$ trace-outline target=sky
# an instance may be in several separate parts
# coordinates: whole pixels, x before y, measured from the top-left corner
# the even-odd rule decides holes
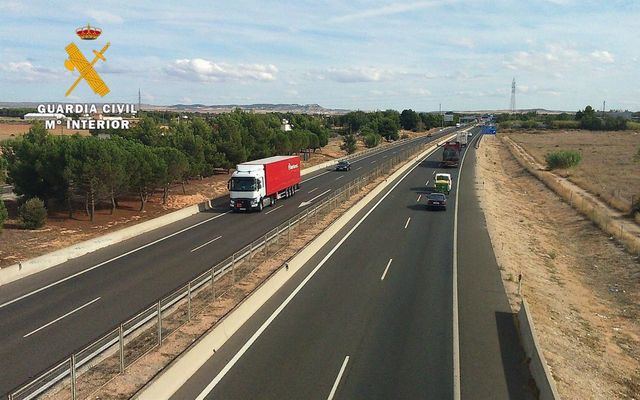
[[[162,105],[191,104],[317,103],[325,107],[369,110],[410,108],[421,111],[448,110],[508,109],[510,102],[512,78],[517,79],[516,107],[576,110],[590,104],[600,110],[605,99],[608,109],[640,110],[640,0],[501,0],[383,1],[379,0],[277,1],[264,0],[204,1],[31,1],[0,0],[0,102],[136,102],[140,88],[143,103]],[[64,67],[66,45],[74,41],[90,61],[94,51],[111,44],[95,68],[112,91],[102,99],[82,81],[68,98],[64,95],[78,75]],[[88,23],[103,30],[101,37],[94,41],[79,40],[74,30]]]

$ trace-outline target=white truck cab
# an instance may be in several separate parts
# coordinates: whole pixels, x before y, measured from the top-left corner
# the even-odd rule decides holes
[[[230,205],[234,209],[236,201],[247,201],[246,207],[242,207],[242,209],[256,208],[260,210],[264,207],[262,200],[266,195],[265,173],[262,165],[239,164],[236,171],[232,175],[229,185],[230,195]]]

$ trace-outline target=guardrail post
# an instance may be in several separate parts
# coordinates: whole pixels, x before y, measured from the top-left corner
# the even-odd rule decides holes
[[[211,278],[211,291],[214,302],[215,300],[215,288],[214,284],[215,280],[215,274],[214,267],[212,267],[210,272]]]
[[[124,373],[125,369],[125,364],[124,343],[124,334],[123,325],[122,322],[119,326],[118,330],[119,334],[119,339],[120,365],[120,373]]]
[[[268,236],[266,233],[264,236],[264,254],[267,255],[268,255]]]
[[[158,346],[161,346],[162,342],[162,316],[161,311],[162,313],[161,306],[161,301],[158,301],[157,306],[157,312],[158,318],[157,322],[158,326]]]
[[[72,353],[70,360],[71,382],[71,390],[72,400],[76,400],[77,398],[76,377],[76,355]]]
[[[189,281],[187,291],[188,289],[188,314],[187,312],[188,321],[191,321],[191,314],[192,314],[191,310],[192,296],[191,281]]]
[[[232,283],[235,284],[235,270],[236,258],[235,253],[233,253],[232,258]]]

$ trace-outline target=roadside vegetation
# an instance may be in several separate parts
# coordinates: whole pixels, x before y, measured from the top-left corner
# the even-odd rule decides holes
[[[545,161],[548,169],[552,170],[561,168],[565,169],[577,166],[580,162],[582,158],[580,153],[576,151],[570,151],[565,150],[561,151],[557,151],[545,154]]]
[[[537,129],[541,128],[550,129],[581,129],[595,131],[615,131],[631,129],[640,129],[640,123],[627,120],[619,116],[612,116],[607,113],[603,115],[595,110],[590,106],[586,106],[584,110],[579,110],[574,114],[565,113],[555,114],[546,114],[542,115],[535,112],[503,114],[497,115],[496,120],[500,128]],[[635,113],[635,117],[640,117],[640,113]]]

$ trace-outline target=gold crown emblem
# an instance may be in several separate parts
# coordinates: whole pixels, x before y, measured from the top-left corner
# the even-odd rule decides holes
[[[76,34],[83,40],[94,40],[98,38],[101,34],[102,33],[102,29],[95,27],[93,27],[88,24],[86,26],[80,27],[76,29]]]

